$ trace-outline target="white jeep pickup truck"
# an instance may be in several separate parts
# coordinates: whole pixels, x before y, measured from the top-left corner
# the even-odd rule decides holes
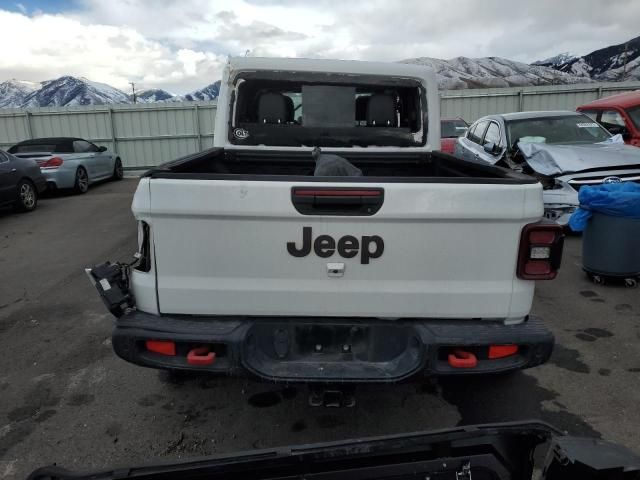
[[[276,382],[395,382],[413,376],[499,372],[535,366],[550,358],[554,338],[538,317],[530,316],[535,280],[554,279],[561,260],[563,237],[560,226],[543,220],[542,185],[532,178],[503,168],[466,161],[436,151],[440,144],[439,96],[433,71],[414,65],[296,59],[233,58],[224,70],[215,126],[215,147],[162,165],[146,173],[140,181],[131,207],[139,225],[139,260],[135,266],[106,263],[87,270],[107,306],[117,318],[112,343],[117,355],[138,365],[171,370],[194,370],[236,375],[249,373]]]

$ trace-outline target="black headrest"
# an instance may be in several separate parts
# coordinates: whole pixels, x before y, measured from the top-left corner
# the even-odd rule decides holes
[[[258,101],[258,123],[265,123],[274,124],[281,123],[285,123],[291,119],[289,114],[290,108],[285,96],[276,92],[266,92],[261,94]]]
[[[393,96],[385,94],[374,94],[369,99],[367,106],[367,112],[366,117],[367,125],[381,127],[393,127],[397,126],[395,103]]]
[[[291,97],[284,95],[286,96],[284,96],[287,108],[287,116],[286,121],[291,123],[294,119],[294,115],[295,109],[293,100]]]
[[[358,96],[355,101],[356,117],[356,121],[365,121],[366,119],[367,105],[370,97],[366,96]]]

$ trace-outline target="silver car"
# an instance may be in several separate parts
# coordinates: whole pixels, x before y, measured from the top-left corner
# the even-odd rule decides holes
[[[566,226],[571,215],[579,205],[578,192],[582,186],[629,181],[640,182],[640,149],[624,144],[621,137],[612,135],[586,115],[569,111],[552,111],[548,112],[523,112],[491,115],[478,119],[468,130],[465,136],[458,138],[453,155],[466,160],[485,162],[509,168],[534,176],[542,183],[545,217]]]
[[[123,178],[123,168],[121,159],[116,153],[107,151],[106,147],[96,145],[83,139],[68,137],[56,137],[54,138],[42,138],[23,141],[11,147],[8,151],[19,158],[30,158],[36,161],[47,182],[48,187],[54,189],[73,189],[78,193],[85,193],[91,184],[101,180],[110,179],[119,180]]]

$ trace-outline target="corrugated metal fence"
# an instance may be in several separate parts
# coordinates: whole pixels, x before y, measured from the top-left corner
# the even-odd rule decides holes
[[[16,109],[0,110],[0,148],[6,149],[19,141],[32,138],[63,136],[81,137],[116,151],[122,158],[125,168],[142,168],[155,165],[193,152],[212,147],[216,107],[216,102],[186,102],[180,103],[68,107],[55,108],[51,107],[22,110]]]
[[[216,102],[185,102],[179,103],[68,107],[52,107],[23,110],[18,109],[0,110],[0,148],[5,149],[19,141],[31,138],[58,136],[74,136],[84,138],[118,152],[126,168],[146,168],[194,152],[211,147],[213,143]],[[536,87],[441,91],[441,113],[443,117],[461,117],[470,122],[486,114],[533,110],[573,110],[579,105],[611,94],[640,89],[640,82],[600,83],[580,85],[563,85]]]
[[[441,117],[461,117],[471,123],[484,115],[522,111],[549,110],[572,110],[581,105],[606,96],[640,89],[640,82],[622,82],[618,83],[597,83],[577,85],[560,85],[533,87],[519,87],[488,89],[480,89],[441,91]]]

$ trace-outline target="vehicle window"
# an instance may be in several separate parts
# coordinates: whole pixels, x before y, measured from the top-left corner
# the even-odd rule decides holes
[[[620,127],[626,127],[625,121],[621,114],[617,111],[613,110],[606,110],[602,112],[600,120],[601,125],[605,127],[608,130],[615,130],[616,134]]]
[[[586,115],[595,121],[598,121],[598,117],[599,111],[595,110],[591,110],[585,111],[586,110],[582,110],[579,112]]]
[[[375,145],[398,146],[414,146],[423,145],[426,139],[422,122],[423,96],[422,90],[413,80],[407,79],[399,81],[377,83],[368,78],[341,74],[330,75],[310,73],[293,76],[285,80],[277,79],[252,78],[253,73],[246,73],[244,78],[237,79],[238,85],[234,108],[233,130],[229,141],[246,145],[296,146],[312,144],[320,146],[362,146]],[[388,130],[380,136],[380,128]]]
[[[602,142],[611,137],[610,133],[586,115],[569,115],[565,116],[540,117],[510,121],[506,122],[509,144],[514,147],[517,142],[526,137],[532,138],[535,142],[553,144],[585,144]]]
[[[465,135],[470,141],[472,138],[474,134],[475,136],[475,131],[478,125],[479,124],[475,123],[471,125],[467,131],[466,135]]]
[[[74,152],[79,153],[92,152],[97,151],[93,149],[94,147],[92,144],[86,141],[82,140],[77,140],[73,142],[73,146]]]
[[[469,133],[467,137],[469,140],[475,143],[480,144],[485,130],[489,122],[487,120],[476,123],[475,127]]]
[[[34,153],[38,152],[47,153],[52,153],[57,151],[55,144],[18,144],[20,145],[15,145],[10,148],[9,152],[13,154],[20,153]]]
[[[445,120],[441,121],[441,138],[454,138],[464,136],[468,129],[468,125],[463,120],[457,119],[459,120]]]
[[[485,134],[483,144],[485,145],[489,143],[493,143],[497,146],[501,146],[500,131],[498,124],[494,122],[491,122]]]
[[[640,129],[640,106],[636,106],[627,110],[627,113],[631,119],[637,129]]]

